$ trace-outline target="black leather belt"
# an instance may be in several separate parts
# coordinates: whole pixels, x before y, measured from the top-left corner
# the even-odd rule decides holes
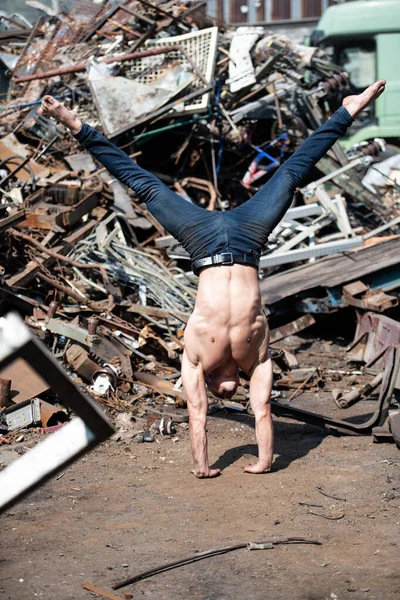
[[[209,266],[241,264],[245,264],[252,265],[258,267],[259,265],[259,259],[244,253],[242,254],[234,254],[230,252],[227,252],[219,254],[213,255],[205,258],[199,259],[193,262],[192,263],[192,269],[195,275],[199,275],[200,270],[205,267]]]

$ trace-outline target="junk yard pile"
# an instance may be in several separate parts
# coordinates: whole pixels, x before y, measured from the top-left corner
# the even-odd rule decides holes
[[[38,337],[81,390],[90,394],[112,417],[120,441],[150,442],[186,429],[185,395],[180,382],[180,364],[185,326],[195,303],[197,278],[191,273],[188,255],[156,221],[132,192],[116,181],[58,123],[37,112],[44,94],[55,96],[189,202],[213,211],[226,211],[248,200],[313,130],[326,120],[351,90],[347,73],[331,62],[320,49],[296,45],[262,27],[216,27],[205,13],[205,3],[151,3],[146,0],[130,0],[113,6],[78,2],[71,14],[45,12],[34,26],[17,15],[1,17],[0,47],[0,166],[1,298],[4,330],[11,309],[22,315],[31,336]],[[263,303],[270,322],[274,377],[273,412],[347,434],[372,434],[375,440],[400,440],[400,416],[394,393],[398,385],[400,325],[393,317],[399,298],[400,238],[399,179],[400,155],[377,138],[345,150],[338,144],[319,162],[309,182],[295,194],[291,208],[271,236],[262,254],[260,276]],[[38,374],[24,356],[2,365],[0,392],[0,444],[10,444],[24,436],[60,429],[71,416],[45,374]],[[328,347],[319,327],[328,320],[337,329],[350,312],[357,329],[350,348]],[[248,383],[244,377],[233,402],[211,400],[210,410],[247,411]],[[374,117],[367,111],[364,121]]]

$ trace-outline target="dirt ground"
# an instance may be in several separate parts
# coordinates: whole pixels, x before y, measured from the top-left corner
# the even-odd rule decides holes
[[[271,550],[254,551],[240,550],[204,560],[155,576],[115,592],[122,598],[129,591],[135,599],[144,597],[160,600],[305,600],[360,599],[392,600],[400,598],[400,451],[393,444],[373,444],[371,437],[334,437],[315,427],[280,418],[274,418],[276,439],[273,472],[265,475],[246,475],[241,468],[256,456],[254,424],[250,416],[223,410],[211,414],[208,419],[211,464],[222,469],[222,476],[212,480],[197,480],[190,472],[191,464],[187,425],[178,425],[176,436],[163,438],[160,443],[140,444],[108,441],[74,464],[3,515],[1,521],[0,587],[4,600],[87,600],[95,596],[81,587],[87,581],[109,591],[114,583],[144,570],[203,551],[250,541],[265,541],[297,536],[321,541],[321,546],[304,545],[278,546]],[[317,397],[313,394],[300,400],[298,406],[308,409]],[[329,394],[319,394],[321,404],[328,403]],[[331,417],[338,410],[330,399]]]

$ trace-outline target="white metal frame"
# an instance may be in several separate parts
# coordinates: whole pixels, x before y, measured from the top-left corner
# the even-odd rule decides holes
[[[204,87],[204,80],[211,84],[214,76],[214,70],[217,52],[218,30],[218,26],[209,28],[177,36],[161,38],[156,40],[148,40],[145,45],[149,48],[160,48],[170,46],[181,46],[196,66],[204,79],[202,82],[199,77],[192,85],[199,88]],[[137,73],[136,80],[145,83],[152,81],[158,77],[163,71],[165,67],[161,66],[156,66],[160,61],[160,56],[152,56],[135,60],[132,66],[132,70]],[[184,104],[184,112],[189,113],[207,110],[209,101],[210,93],[208,92],[189,102]],[[168,52],[168,60],[177,60],[182,67],[193,72],[192,65],[178,49],[176,52]],[[148,71],[149,66],[154,66],[154,68]]]
[[[62,403],[74,410],[77,415],[70,423],[54,433],[0,472],[0,512],[8,508],[33,489],[48,479],[55,473],[76,459],[82,454],[110,436],[115,430],[105,415],[89,396],[84,395],[38,339],[28,329],[17,313],[10,313],[0,321],[0,367],[4,367],[18,357],[24,358],[47,382],[57,393]]]

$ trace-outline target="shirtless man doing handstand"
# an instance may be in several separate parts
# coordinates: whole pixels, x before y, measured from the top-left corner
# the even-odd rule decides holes
[[[222,212],[208,211],[183,199],[167,187],[156,177],[141,168],[122,151],[49,95],[42,99],[42,111],[65,125],[79,142],[91,152],[113,176],[132,189],[145,202],[148,209],[168,232],[180,242],[190,255],[194,272],[199,275],[198,291],[194,310],[185,329],[185,348],[182,360],[182,379],[187,398],[190,423],[190,434],[195,476],[199,478],[216,477],[221,470],[209,468],[206,428],[207,399],[206,385],[216,397],[231,398],[239,385],[238,368],[242,369],[250,378],[250,401],[255,417],[256,436],[259,452],[257,463],[243,468],[248,473],[264,473],[270,471],[273,457],[273,431],[270,400],[272,384],[272,364],[268,354],[269,332],[266,318],[262,311],[257,269],[261,252],[270,234],[290,206],[295,190],[307,176],[313,167],[346,131],[356,115],[384,91],[385,81],[380,80],[365,90],[362,94],[345,98],[342,106],[331,118],[312,134],[251,199],[230,211]]]

